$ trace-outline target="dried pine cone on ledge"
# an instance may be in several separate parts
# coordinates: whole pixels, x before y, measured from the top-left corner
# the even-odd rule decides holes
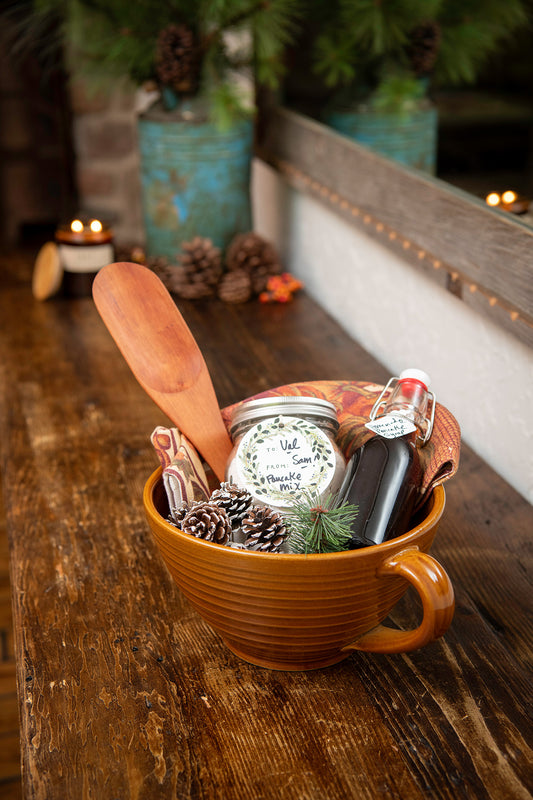
[[[169,291],[184,299],[199,299],[205,297],[212,296],[213,292],[211,288],[200,282],[192,282],[189,278],[184,267],[180,265],[171,265],[166,267],[160,276]]]
[[[217,291],[219,299],[227,303],[237,304],[247,302],[252,297],[252,283],[249,275],[244,269],[236,269],[225,273],[220,280]]]
[[[197,236],[190,241],[183,243],[179,261],[190,283],[204,286],[213,293],[222,273],[222,261],[220,248],[216,247],[209,238]]]
[[[169,290],[180,297],[186,299],[197,299],[214,295],[220,278],[222,274],[222,260],[220,248],[214,246],[210,239],[198,236],[182,245],[182,251],[178,258],[179,263],[175,265],[168,265],[160,271],[161,278]]]
[[[250,277],[253,293],[258,294],[265,289],[269,277],[281,272],[281,266],[277,252],[271,244],[261,236],[253,232],[235,235],[226,252],[226,264],[228,271],[244,270]]]

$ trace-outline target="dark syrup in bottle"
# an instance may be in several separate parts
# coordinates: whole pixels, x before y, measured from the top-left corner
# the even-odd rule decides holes
[[[424,372],[410,369],[401,373],[396,386],[385,405],[382,417],[376,419],[376,427],[381,426],[383,433],[377,433],[356,451],[348,467],[347,487],[343,494],[343,502],[358,505],[358,512],[352,527],[352,549],[373,544],[378,544],[406,533],[417,499],[422,477],[417,441],[421,437],[427,440],[427,421],[425,417],[428,405],[429,391],[429,378]]]

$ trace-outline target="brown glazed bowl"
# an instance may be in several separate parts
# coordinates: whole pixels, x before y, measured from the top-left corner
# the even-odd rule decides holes
[[[169,512],[160,468],[149,477],[144,489],[143,500],[148,522],[167,567],[180,589],[201,616],[221,637],[231,651],[248,662],[265,667],[284,670],[304,670],[323,667],[339,662],[355,650],[385,653],[405,652],[419,648],[444,634],[451,622],[454,610],[454,592],[448,576],[440,564],[427,554],[444,508],[445,492],[441,485],[434,489],[415,527],[402,536],[381,545],[331,554],[269,554],[240,550],[206,542],[180,531],[164,519]],[[422,601],[423,617],[418,628],[406,632],[383,626],[382,622],[410,585],[414,586]]]

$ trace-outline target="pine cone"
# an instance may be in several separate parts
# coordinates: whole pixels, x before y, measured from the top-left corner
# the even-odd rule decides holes
[[[182,252],[179,258],[180,263],[184,270],[190,284],[200,284],[210,289],[212,294],[222,274],[221,250],[214,245],[210,239],[197,236],[182,245]]]
[[[213,295],[213,290],[211,286],[197,282],[192,282],[187,274],[185,267],[178,265],[172,265],[165,268],[160,274],[161,279],[169,291],[185,299],[197,299]]]
[[[199,75],[201,62],[199,49],[196,44],[193,32],[185,24],[172,24],[160,31],[156,45],[156,72],[161,83],[165,86],[169,86],[181,94],[191,94],[197,91],[199,82]]]
[[[267,281],[270,276],[281,272],[281,265],[277,254],[273,246],[262,237],[254,232],[249,232],[235,236],[228,248],[226,256],[226,263],[229,271],[244,269],[249,275],[251,279],[253,292],[258,294],[265,289]]]
[[[413,70],[417,76],[422,76],[430,74],[435,64],[440,46],[441,36],[440,28],[437,22],[429,21],[419,24],[410,34],[409,39],[409,43],[406,48],[406,52],[411,64]]]
[[[188,512],[189,512],[190,508],[186,503],[178,508],[171,512],[171,514],[168,518],[168,521],[173,525],[181,530],[183,521]]]
[[[190,509],[183,519],[181,525],[181,529],[183,532],[202,539],[223,545],[228,542],[232,529],[230,521],[224,509],[216,505],[209,502],[199,502]]]
[[[248,273],[243,269],[237,269],[232,271],[225,273],[219,283],[217,291],[219,297],[223,302],[230,303],[244,303],[251,299],[252,291],[252,282]]]
[[[279,513],[268,507],[253,506],[244,518],[242,522],[242,530],[245,536],[245,546],[249,549],[264,552],[278,552],[287,535],[287,531],[282,518]]]
[[[246,489],[242,489],[233,484],[227,483],[222,483],[219,489],[215,490],[210,497],[210,503],[214,503],[219,507],[225,510],[232,524],[233,529],[241,525],[243,519],[252,503],[252,498],[250,494]]]

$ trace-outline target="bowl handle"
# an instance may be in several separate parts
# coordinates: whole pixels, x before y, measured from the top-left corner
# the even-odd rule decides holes
[[[416,589],[421,599],[423,608],[423,618],[418,628],[408,631],[403,631],[379,625],[361,636],[354,642],[343,647],[343,652],[356,650],[381,653],[397,653],[415,650],[442,636],[451,624],[455,608],[454,593],[450,579],[443,567],[431,556],[415,547],[398,552],[383,561],[377,571],[377,576],[402,576]]]

